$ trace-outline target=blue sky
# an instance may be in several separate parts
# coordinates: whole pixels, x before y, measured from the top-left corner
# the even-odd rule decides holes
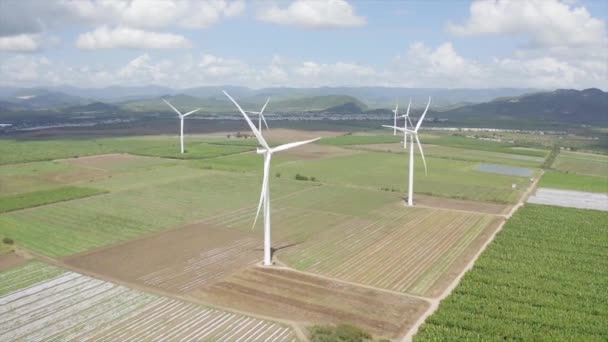
[[[283,1],[203,0],[114,0],[107,2],[92,0],[62,1],[0,0],[0,80],[2,86],[31,86],[67,84],[84,87],[98,87],[116,84],[129,85],[159,84],[175,87],[228,84],[256,87],[275,86],[385,86],[475,88],[500,87],[574,88],[598,87],[606,90],[608,83],[608,38],[607,33],[608,1],[580,0],[396,1],[295,0]]]

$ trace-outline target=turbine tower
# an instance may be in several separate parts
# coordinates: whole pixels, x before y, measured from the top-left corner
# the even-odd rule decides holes
[[[295,142],[277,146],[271,148],[263,137],[261,133],[236,101],[225,91],[222,92],[231,100],[241,113],[252,131],[256,137],[261,147],[257,149],[257,154],[264,154],[264,169],[262,186],[260,199],[253,226],[256,224],[262,205],[264,208],[263,214],[264,218],[264,253],[263,266],[272,266],[271,235],[270,204],[270,198],[269,179],[271,158],[273,153],[283,151],[319,140],[320,138],[304,141]]]
[[[392,110],[394,114],[394,122],[393,127],[395,127],[397,126],[398,107],[398,106],[398,101],[394,110]],[[394,136],[396,136],[397,129],[395,128],[394,128],[393,133]]]
[[[183,154],[184,152],[184,118],[189,115],[194,113],[200,110],[200,108],[198,108],[185,114],[183,114],[178,110],[168,101],[164,99],[162,100],[169,106],[178,114],[178,118],[180,119],[180,153]]]
[[[409,117],[409,113],[411,105],[411,98],[410,98],[406,112],[406,114],[402,116],[400,116],[404,118],[404,129],[407,130],[408,128],[408,121],[413,128],[414,126]],[[404,131],[404,136],[403,145],[404,149],[407,149],[407,132]]]
[[[262,131],[262,120],[268,131],[269,129],[269,128],[266,121],[264,116],[263,113],[268,104],[270,100],[270,96],[265,103],[262,108],[259,112],[253,111],[245,111],[246,113],[251,114],[258,115],[258,129],[261,133]]]
[[[415,126],[414,130],[392,126],[383,125],[383,127],[392,128],[403,132],[412,135],[412,138],[410,138],[410,145],[409,168],[409,175],[408,198],[408,206],[413,206],[413,190],[414,168],[414,139],[415,139],[422,158],[425,170],[425,176],[427,173],[427,167],[422,147],[418,136],[418,132],[425,117],[429,108],[431,102],[431,98],[430,96],[425,109],[422,115]]]

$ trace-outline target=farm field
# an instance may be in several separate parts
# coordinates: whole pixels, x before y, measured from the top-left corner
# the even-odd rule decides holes
[[[424,167],[421,158],[417,155],[415,163],[416,192],[435,196],[504,203],[515,203],[525,188],[530,183],[529,178],[488,173],[474,171],[478,163],[427,157],[428,175],[424,175]],[[273,172],[278,172],[291,178],[298,174],[313,177],[324,183],[348,186],[364,187],[377,190],[384,188],[394,189],[399,192],[407,192],[407,171],[408,163],[407,158],[398,154],[374,152],[365,152],[354,155],[338,157],[327,160],[318,160],[296,161],[286,164],[281,164],[273,168]],[[516,184],[516,189],[512,189],[512,184]]]
[[[594,193],[566,190],[562,190],[547,188],[540,188],[528,199],[528,203],[542,204],[549,205],[585,209],[591,209],[608,211],[608,193]]]
[[[592,176],[568,173],[553,170],[549,170],[544,173],[539,184],[540,187],[567,190],[572,190],[588,192],[608,193],[608,176]]]
[[[168,298],[152,295],[72,272],[64,272],[44,264],[34,263],[0,274],[0,311],[4,320],[0,323],[0,340],[80,340],[84,341],[136,339],[143,340],[154,338],[197,340],[241,340],[264,339],[274,341],[293,341],[297,338],[290,326]],[[15,287],[15,277],[22,280],[20,287]]]
[[[564,208],[528,204],[512,217],[451,295],[441,303],[439,309],[429,318],[415,337],[416,341],[461,339],[466,340],[488,340],[497,338],[511,340],[546,340],[599,341],[608,339],[608,330],[604,324],[608,315],[608,299],[605,289],[608,283],[604,273],[597,270],[606,268],[608,237],[603,223],[608,222],[608,213],[599,211]]]
[[[425,156],[430,157],[458,160],[476,162],[494,163],[517,166],[528,167],[538,167],[544,162],[544,157],[501,152],[487,151],[428,144],[424,144],[424,150]],[[403,149],[401,144],[393,143],[386,143],[384,144],[375,144],[353,145],[347,147],[351,148],[368,151],[388,152],[404,154],[409,153],[408,150]],[[415,147],[415,153],[418,153],[417,147]]]
[[[294,268],[320,274],[334,278],[404,293],[408,293],[430,297],[438,295],[464,266],[471,251],[476,252],[503,219],[495,216],[461,212],[445,211],[423,208],[406,209],[397,205],[392,205],[382,209],[375,219],[347,218],[337,227],[320,232],[313,238],[277,253],[278,258]]]
[[[426,308],[428,304],[420,299],[387,293],[338,282],[280,268],[274,269],[252,267],[243,270],[219,282],[213,284],[204,290],[195,291],[192,295],[214,304],[242,309],[275,317],[283,317],[288,316],[304,322],[337,323],[349,323],[363,328],[379,336],[395,338],[404,332]]]
[[[573,152],[561,151],[552,166],[555,169],[559,171],[578,174],[582,175],[602,177],[607,177],[608,173],[608,156],[604,155],[578,152]]]
[[[118,177],[98,183],[89,183],[98,188],[115,190],[106,194],[7,213],[0,215],[0,234],[11,237],[23,247],[48,256],[64,256],[85,251],[92,248],[127,240],[144,234],[162,230],[214,215],[246,206],[253,212],[259,185],[255,176],[213,171],[198,171],[198,177],[173,180],[169,177],[162,183],[153,184],[159,179],[151,177],[153,185],[146,183],[146,173],[130,173],[123,178]],[[277,180],[276,198],[309,187],[310,183]],[[116,190],[116,183],[118,188],[125,187],[123,191]],[[170,168],[160,168],[165,172]]]
[[[490,238],[531,183],[529,178],[475,170],[482,164],[495,165],[500,170],[531,169],[536,177],[543,158],[536,149],[513,153],[503,145],[487,150],[472,150],[473,159],[448,157],[456,149],[465,157],[466,149],[435,144],[436,154],[427,157],[430,175],[426,176],[420,158],[416,158],[416,208],[404,207],[407,185],[407,158],[401,153],[390,153],[363,148],[360,139],[381,140],[385,136],[361,135],[330,138],[347,140],[347,144],[313,144],[274,156],[271,172],[273,254],[278,267],[274,270],[258,267],[262,254],[263,218],[252,228],[259,195],[262,158],[253,151],[252,139],[237,140],[215,135],[190,137],[187,143],[200,149],[185,160],[144,155],[168,137],[103,138],[93,141],[102,149],[120,142],[132,143],[133,153],[119,149],[73,158],[0,165],[1,196],[27,196],[32,193],[59,191],[66,187],[84,188],[96,191],[94,196],[41,204],[28,203],[27,208],[0,213],[0,237],[11,237],[17,248],[36,258],[49,257],[73,271],[94,275],[116,293],[146,290],[166,297],[155,296],[136,310],[124,309],[129,318],[95,322],[117,328],[86,332],[83,339],[122,339],[122,330],[158,314],[153,307],[179,298],[195,303],[210,305],[219,309],[200,308],[200,316],[214,310],[228,322],[249,320],[246,313],[257,317],[284,320],[303,328],[313,324],[344,323],[358,325],[379,337],[400,338],[413,326],[435,298],[443,293]],[[55,325],[42,320],[32,334],[47,337],[79,336],[69,323],[61,332],[46,329]],[[292,329],[277,323],[256,323],[290,340],[297,337]],[[243,152],[214,155],[215,148],[247,147]],[[168,315],[185,320],[183,326],[203,324],[175,311]],[[272,144],[291,138],[293,131],[275,132]],[[144,329],[134,331],[133,339],[150,337]],[[11,184],[14,178],[28,186],[26,192]],[[246,314],[226,319],[224,309]],[[79,331],[87,324],[74,317],[74,328]],[[168,321],[165,330],[181,325],[181,321]],[[105,305],[112,306],[112,298],[100,296]],[[199,309],[184,309],[186,313],[199,314]],[[85,311],[105,315],[85,305]],[[60,270],[60,276],[79,274]],[[297,173],[309,180],[294,180]],[[112,281],[137,289],[115,286]],[[236,334],[236,324],[226,327]],[[264,290],[257,285],[273,283]],[[428,136],[429,141],[444,138]],[[511,161],[500,164],[503,157]]]

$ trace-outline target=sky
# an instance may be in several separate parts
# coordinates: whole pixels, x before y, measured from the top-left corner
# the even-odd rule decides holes
[[[503,87],[548,89],[567,88],[581,89],[593,87],[608,90],[608,0],[491,0],[475,1],[453,0],[392,0],[378,1],[314,0],[256,1],[234,0],[0,0],[0,86],[22,87],[64,85],[83,87],[158,85],[180,88],[213,85],[235,85],[253,87],[386,86],[428,88],[494,88]]]

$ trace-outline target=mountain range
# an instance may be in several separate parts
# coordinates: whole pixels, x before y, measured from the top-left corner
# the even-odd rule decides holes
[[[62,116],[106,114],[115,115],[137,115],[141,113],[162,113],[171,112],[170,108],[163,103],[162,99],[170,100],[175,106],[186,109],[201,107],[201,113],[234,113],[234,107],[220,91],[224,88],[235,97],[246,110],[259,110],[268,97],[273,98],[265,112],[291,115],[303,112],[322,112],[332,114],[365,114],[379,116],[392,115],[391,110],[398,101],[403,112],[411,96],[413,103],[413,116],[426,104],[427,96],[432,96],[432,106],[429,115],[463,125],[480,126],[488,123],[515,127],[525,125],[593,124],[608,125],[608,93],[598,89],[541,91],[533,89],[427,89],[368,87],[316,88],[273,88],[255,89],[231,86],[219,87],[214,86],[191,88],[178,90],[159,86],[94,88],[88,89],[64,86],[44,88],[18,88],[0,87],[0,118],[17,118],[29,114],[39,116],[44,112],[46,116],[57,113]]]

